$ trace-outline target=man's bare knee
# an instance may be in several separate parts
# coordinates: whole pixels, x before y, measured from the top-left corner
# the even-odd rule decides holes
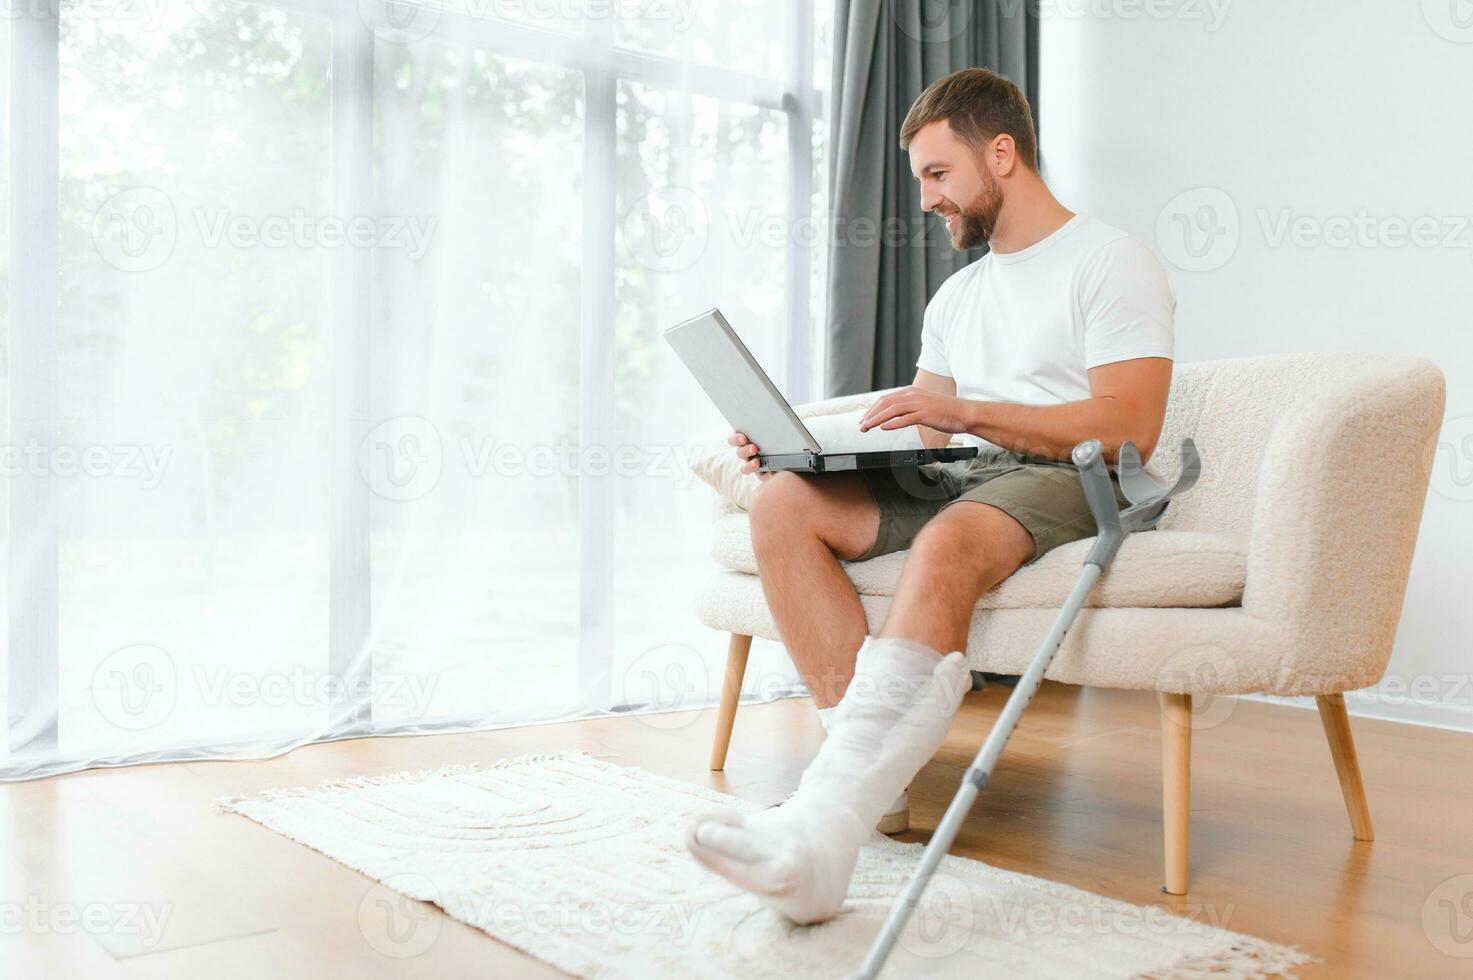
[[[754,533],[764,530],[773,530],[780,526],[785,530],[791,529],[795,523],[802,522],[812,516],[809,508],[805,506],[805,496],[809,493],[800,475],[790,472],[779,472],[764,480],[760,485],[754,498],[749,514]]]
[[[841,558],[857,557],[872,545],[878,529],[878,511],[863,484],[837,476],[813,477],[783,471],[765,480],[759,489],[750,511],[754,546],[759,553],[769,547],[780,547],[795,535],[814,535]]]
[[[915,576],[937,588],[962,587],[979,593],[996,585],[1010,575],[1026,560],[1019,535],[1006,523],[1013,520],[999,512],[1000,521],[988,516],[979,518],[975,515],[939,516],[928,523],[913,542],[906,567]]]
[[[932,588],[962,586],[982,588],[982,583],[992,576],[998,563],[985,542],[971,539],[954,528],[949,530],[933,522],[924,528],[914,541],[906,562],[907,570],[915,578],[932,584]]]

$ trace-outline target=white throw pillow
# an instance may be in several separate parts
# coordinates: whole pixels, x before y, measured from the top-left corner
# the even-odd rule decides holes
[[[720,444],[710,451],[694,459],[690,465],[693,472],[727,501],[744,511],[749,510],[760,483],[758,476],[754,473],[742,474],[741,469],[744,461],[737,456],[735,448],[725,444]]]

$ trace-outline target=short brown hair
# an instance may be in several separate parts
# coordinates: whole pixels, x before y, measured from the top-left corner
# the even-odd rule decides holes
[[[1031,169],[1037,171],[1037,139],[1031,112],[1027,99],[1012,81],[988,69],[970,68],[952,73],[929,85],[912,105],[902,125],[899,142],[902,149],[907,149],[918,130],[933,121],[948,120],[952,131],[967,144],[980,149],[985,142],[1001,134],[1013,137],[1018,157]]]

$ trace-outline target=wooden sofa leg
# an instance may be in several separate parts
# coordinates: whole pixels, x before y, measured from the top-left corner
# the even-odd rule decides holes
[[[1162,891],[1175,895],[1183,895],[1187,892],[1189,864],[1190,760],[1192,725],[1191,694],[1162,693],[1163,818],[1165,881]]]
[[[1316,697],[1319,714],[1327,738],[1355,839],[1369,842],[1374,839],[1371,820],[1361,774],[1350,728],[1348,714],[1342,692]]]
[[[711,754],[710,770],[721,771],[724,767],[753,636],[732,633],[730,637],[724,678]]]

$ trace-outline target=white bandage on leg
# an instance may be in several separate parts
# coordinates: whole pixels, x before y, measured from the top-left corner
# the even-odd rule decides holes
[[[886,809],[881,819],[879,826],[884,833],[898,833],[908,828],[908,817],[904,820],[896,821],[897,815],[909,813],[908,786],[892,802]],[[833,718],[837,710],[837,706],[816,709],[821,724],[826,733],[833,725]],[[886,823],[894,823],[894,830],[886,827]]]
[[[859,849],[882,815],[941,744],[971,679],[960,652],[943,657],[923,645],[903,639],[868,639],[859,652],[855,676],[831,720],[829,737],[802,777],[798,791],[782,806],[745,817],[732,813],[703,815],[694,821],[686,844],[703,865],[758,896],[795,922],[808,923],[831,919],[842,907]]]

